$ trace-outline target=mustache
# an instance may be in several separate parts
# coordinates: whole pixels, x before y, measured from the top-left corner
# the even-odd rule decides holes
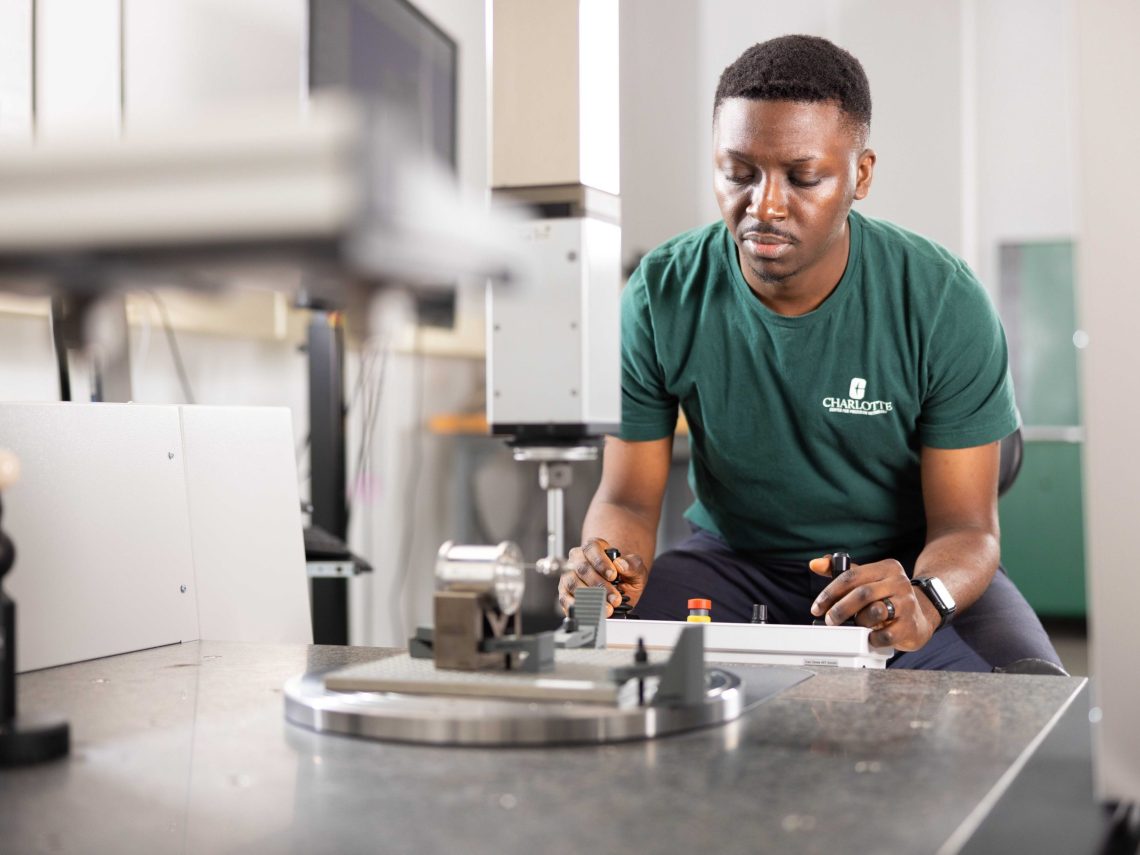
[[[787,232],[782,231],[770,225],[758,222],[741,226],[739,232],[742,239],[747,235],[752,234],[765,235],[777,237],[790,243],[796,243],[794,236]]]

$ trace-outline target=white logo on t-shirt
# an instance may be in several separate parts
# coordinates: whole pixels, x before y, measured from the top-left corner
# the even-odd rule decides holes
[[[866,378],[854,377],[850,382],[847,398],[827,397],[822,400],[823,405],[829,412],[866,415],[880,415],[893,411],[893,402],[880,400],[874,401],[864,400],[866,394],[867,382]]]

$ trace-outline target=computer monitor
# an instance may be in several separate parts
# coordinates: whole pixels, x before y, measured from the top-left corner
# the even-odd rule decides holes
[[[377,98],[401,110],[412,125],[411,133],[443,163],[455,170],[457,155],[457,72],[458,50],[456,42],[407,0],[309,0],[309,90],[341,89],[366,98]]]
[[[457,164],[457,82],[458,48],[456,42],[407,0],[309,0],[309,91],[337,89],[368,99],[377,99],[401,112],[414,142],[455,173]],[[414,301],[419,324],[447,328],[455,327],[456,282],[442,282],[435,288],[420,286]]]

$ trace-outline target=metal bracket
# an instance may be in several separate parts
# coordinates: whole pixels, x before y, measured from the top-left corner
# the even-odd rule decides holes
[[[560,630],[555,633],[555,645],[566,649],[589,647],[600,649],[606,648],[605,596],[607,591],[603,588],[582,588],[577,589],[575,596],[573,626],[571,630]]]
[[[683,628],[668,660],[662,664],[637,664],[614,669],[611,673],[614,680],[620,683],[633,679],[643,680],[649,677],[658,677],[660,681],[652,701],[651,706],[690,706],[703,703],[706,694],[704,656],[704,627],[700,625]]]
[[[350,560],[346,561],[321,561],[307,562],[307,573],[310,578],[345,578],[360,575],[364,571],[360,569],[355,561]]]
[[[554,666],[555,647],[553,631],[529,635],[486,639],[481,649],[490,653],[507,653],[513,670],[529,673],[536,673],[547,670],[552,670]]]

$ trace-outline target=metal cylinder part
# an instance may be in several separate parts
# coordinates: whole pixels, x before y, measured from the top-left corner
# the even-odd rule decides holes
[[[557,487],[551,487],[546,490],[547,504],[547,556],[560,558],[565,555],[564,536],[564,493],[562,489]]]
[[[504,541],[497,545],[463,545],[448,541],[443,544],[438,552],[435,573],[437,591],[471,592],[490,598],[503,614],[512,616],[520,607],[525,587],[524,562],[520,548],[514,542]]]

